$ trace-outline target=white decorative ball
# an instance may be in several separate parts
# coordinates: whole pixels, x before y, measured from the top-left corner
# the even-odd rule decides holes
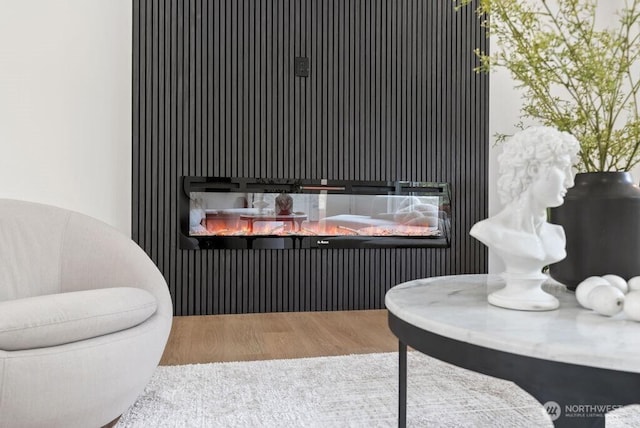
[[[640,321],[640,291],[630,291],[625,297],[624,307],[623,309],[626,316],[636,321]]]
[[[608,285],[601,285],[593,288],[588,295],[588,303],[593,310],[601,315],[612,316],[622,311],[625,300],[625,296],[624,293],[614,286]]]
[[[601,277],[596,276],[592,276],[587,278],[580,283],[576,288],[575,293],[577,299],[580,305],[587,309],[591,309],[588,303],[588,296],[590,292],[597,286],[604,285],[610,285],[610,283]]]
[[[621,277],[617,275],[609,274],[607,275],[602,276],[602,278],[609,282],[609,283],[619,289],[624,293],[626,294],[629,290],[629,288],[627,282]]]
[[[637,276],[630,279],[629,278],[628,285],[629,291],[640,291],[640,276]]]

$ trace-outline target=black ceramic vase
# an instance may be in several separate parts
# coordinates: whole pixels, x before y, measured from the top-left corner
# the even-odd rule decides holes
[[[627,280],[640,274],[640,188],[634,185],[630,172],[597,172],[576,174],[575,186],[569,189],[562,206],[550,210],[550,222],[563,226],[567,239],[566,248],[567,258],[550,266],[549,272],[552,278],[564,284],[573,291],[581,281],[590,276],[601,276],[607,274],[616,274]]]

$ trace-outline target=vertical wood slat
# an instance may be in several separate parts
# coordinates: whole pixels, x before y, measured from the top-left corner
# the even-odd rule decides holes
[[[167,279],[177,315],[248,312],[383,308],[385,291],[395,284],[418,277],[486,271],[486,250],[467,235],[471,225],[487,215],[488,82],[486,77],[473,74],[473,47],[486,47],[486,37],[470,9],[456,12],[448,0],[133,0],[132,141],[132,237],[153,258]],[[178,206],[181,175],[237,176],[317,179],[447,181],[453,186],[453,241],[450,249],[205,250],[192,252],[178,249]],[[310,57],[310,77],[302,78],[293,76],[294,57]]]

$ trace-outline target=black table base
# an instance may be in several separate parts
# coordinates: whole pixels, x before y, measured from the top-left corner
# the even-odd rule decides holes
[[[604,414],[619,407],[640,402],[640,374],[565,363],[534,358],[487,348],[452,339],[423,330],[401,319],[389,312],[388,321],[390,329],[399,339],[399,412],[398,423],[399,427],[406,427],[407,377],[407,345],[425,354],[460,367],[513,382],[530,394],[542,404],[551,402],[559,404],[548,409],[556,427],[605,427]]]

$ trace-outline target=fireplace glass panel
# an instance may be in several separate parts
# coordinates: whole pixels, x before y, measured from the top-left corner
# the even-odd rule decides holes
[[[449,216],[450,209],[448,186],[444,183],[376,182],[356,182],[317,182],[286,181],[279,183],[268,182],[261,188],[260,181],[226,179],[233,183],[225,186],[210,180],[204,183],[190,180],[193,185],[186,189],[188,197],[188,237],[201,248],[287,248],[387,246],[448,246]],[[238,242],[248,242],[246,247]],[[386,238],[377,242],[375,238]]]

